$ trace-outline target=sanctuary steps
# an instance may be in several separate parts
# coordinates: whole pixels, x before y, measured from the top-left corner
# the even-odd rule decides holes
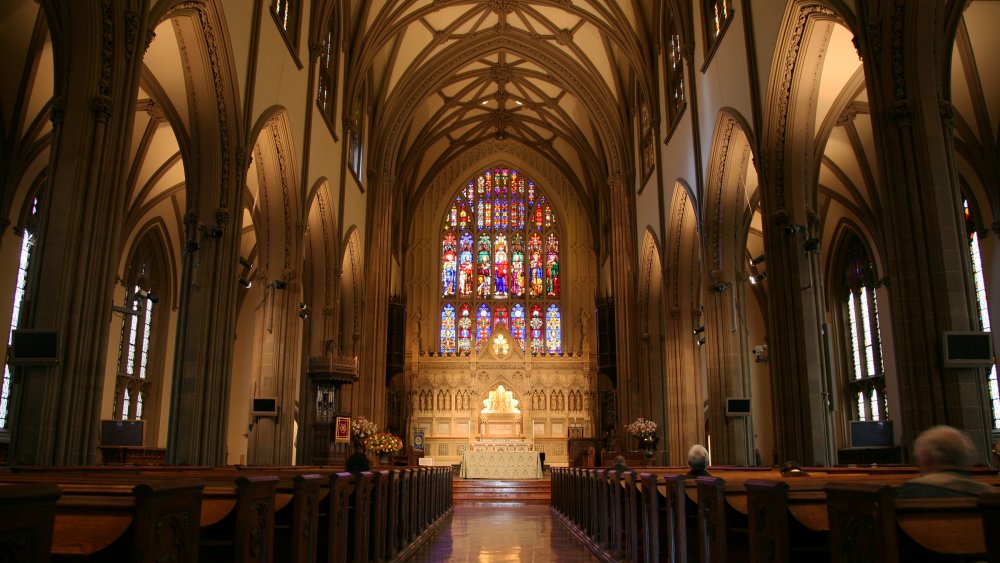
[[[551,499],[551,480],[546,478],[535,480],[496,480],[474,479],[454,479],[453,484],[453,505],[482,504],[549,504]]]

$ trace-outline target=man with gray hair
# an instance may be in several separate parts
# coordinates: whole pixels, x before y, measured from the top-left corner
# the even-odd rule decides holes
[[[706,470],[708,463],[708,452],[705,447],[699,444],[695,444],[689,449],[687,457],[689,467],[691,468],[685,477],[692,478],[703,476],[710,476],[710,473]]]
[[[922,475],[903,484],[897,490],[897,498],[957,497],[974,496],[993,490],[990,485],[973,479],[965,469],[974,462],[975,449],[971,439],[962,431],[950,426],[940,425],[931,428],[920,434],[914,442],[913,455]]]

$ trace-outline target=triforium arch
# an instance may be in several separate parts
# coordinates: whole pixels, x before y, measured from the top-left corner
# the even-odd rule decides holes
[[[733,110],[725,109],[717,117],[706,180],[706,191],[702,207],[704,284],[701,293],[704,309],[703,332],[707,390],[707,427],[712,441],[713,461],[717,463],[749,464],[754,462],[753,425],[754,415],[727,417],[727,400],[731,398],[751,398],[748,334],[746,321],[747,279],[743,267],[749,224],[749,200],[757,185],[754,151],[751,141],[753,135],[743,118]]]

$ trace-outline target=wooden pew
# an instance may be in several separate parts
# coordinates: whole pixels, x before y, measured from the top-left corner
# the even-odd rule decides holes
[[[200,561],[207,562],[266,563],[273,560],[274,532],[275,490],[278,479],[272,476],[241,476],[234,478],[228,476],[208,485],[199,480],[199,517],[196,521],[200,526],[194,530],[201,535],[194,545],[200,550]],[[97,473],[55,472],[50,473],[35,472],[26,474],[0,474],[0,482],[54,483],[68,493],[84,494],[88,491],[111,491],[120,488],[129,489],[141,483],[171,483],[174,477],[204,477],[202,473],[183,472],[173,477],[169,472],[157,472],[155,476],[114,472],[106,475]],[[59,543],[58,534],[54,538],[54,554]],[[65,498],[59,502],[67,502]]]
[[[912,499],[897,499],[895,489],[890,485],[875,483],[828,483],[826,487],[831,554],[834,561],[854,561],[867,560],[885,562],[950,560],[971,558],[980,560],[988,556],[982,514],[976,497]]]
[[[4,546],[0,557],[0,561],[47,563],[50,559],[57,500],[62,494],[61,488],[48,484],[35,485],[0,485],[0,546]]]
[[[57,503],[52,535],[52,560],[93,561],[129,561],[139,563],[152,563],[160,561],[198,561],[198,528],[196,524],[200,519],[203,483],[189,481],[159,481],[134,485],[64,485],[60,487],[64,493]]]

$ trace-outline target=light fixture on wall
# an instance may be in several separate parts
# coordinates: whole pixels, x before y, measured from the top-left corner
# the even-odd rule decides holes
[[[758,256],[757,257],[750,260],[750,266],[756,266],[766,261],[766,255],[762,254]]]
[[[188,254],[199,250],[199,245],[198,241],[194,240],[189,240],[184,243],[183,249],[183,253]]]
[[[717,293],[720,293],[725,290],[731,287],[731,285],[729,282],[721,281],[716,281],[712,286],[712,290]]]
[[[273,288],[278,290],[282,290],[286,288],[287,284],[284,280],[277,279],[279,280],[273,280],[269,285]]]
[[[148,291],[140,289],[136,293],[135,298],[136,300],[143,299],[155,304],[159,302],[159,298],[158,294],[152,291]]]
[[[815,252],[819,250],[821,245],[821,242],[819,238],[810,238],[805,240],[803,244],[803,249],[807,252]]]
[[[699,326],[695,328],[692,330],[693,334],[700,334],[704,332],[705,328],[704,326]]]
[[[784,231],[787,236],[792,236],[806,232],[806,226],[799,224],[789,224],[784,227]]]
[[[218,225],[211,227],[209,227],[203,224],[199,224],[198,228],[202,233],[205,237],[213,239],[220,239],[223,235],[223,229]]]
[[[249,260],[241,256],[239,258],[239,264],[245,268],[247,270],[251,270],[254,266]]]
[[[252,284],[252,280],[242,277],[241,276],[238,280],[239,285],[243,287],[244,288],[250,288]]]
[[[706,341],[704,337],[703,337],[696,339],[696,345],[700,346],[704,345]]]
[[[299,310],[299,317],[304,320],[309,318],[310,312],[307,304],[301,302],[299,305],[300,312]]]
[[[752,284],[756,284],[763,281],[767,278],[767,272],[762,272],[754,276],[749,276],[749,280]]]

